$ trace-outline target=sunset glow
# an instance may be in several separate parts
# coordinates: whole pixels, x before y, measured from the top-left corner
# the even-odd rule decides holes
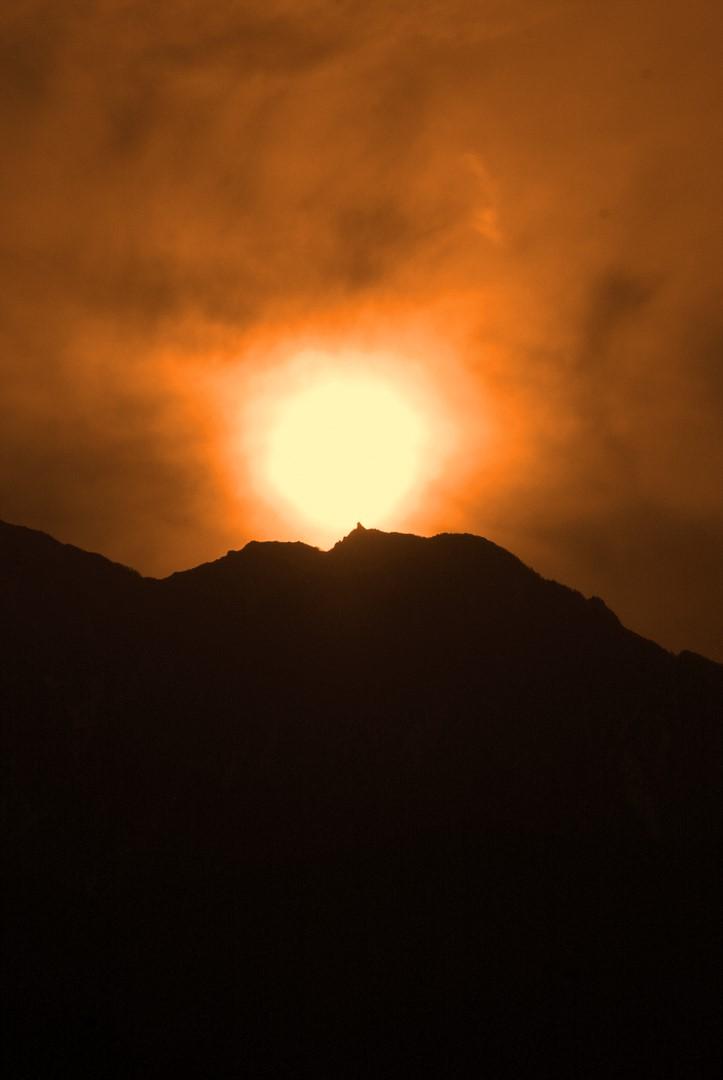
[[[267,475],[270,488],[303,518],[339,534],[359,520],[370,526],[382,525],[419,482],[425,431],[424,419],[393,385],[373,375],[354,374],[350,375],[325,375],[281,401],[273,416],[268,442]]]
[[[357,4],[271,0],[236,3],[22,0],[0,18],[3,186],[0,414],[0,519],[25,524],[159,578],[255,541],[297,541],[327,549],[356,524],[421,535],[461,531],[488,536],[549,577],[602,597],[634,629],[670,648],[723,658],[723,462],[720,322],[723,69],[719,59],[723,5],[710,0],[584,2],[463,0]],[[360,383],[389,389],[375,404]]]

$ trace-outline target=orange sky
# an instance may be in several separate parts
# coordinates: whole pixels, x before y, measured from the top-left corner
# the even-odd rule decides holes
[[[0,111],[3,190],[0,274],[0,515],[156,574],[186,567],[257,538],[309,538],[260,494],[246,450],[252,396],[306,348],[319,349],[341,365],[350,349],[422,387],[454,428],[456,449],[397,527],[427,533],[451,529],[478,532],[509,548],[544,574],[605,598],[627,624],[673,648],[689,647],[723,659],[723,322],[720,305],[723,167],[719,4],[697,0],[386,2],[136,0],[17,0],[0,14]]]

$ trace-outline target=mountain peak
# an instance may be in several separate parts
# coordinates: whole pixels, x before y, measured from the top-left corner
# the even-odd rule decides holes
[[[380,541],[381,539],[392,540],[401,538],[415,540],[424,539],[413,534],[394,532],[389,532],[375,528],[367,528],[361,522],[357,522],[355,528],[348,533],[333,546],[332,551],[340,548],[358,544],[360,542],[368,542],[374,540]]]
[[[351,1047],[401,1023],[406,1046],[426,1054],[429,1017],[470,1017],[471,1039],[496,1029],[537,1050],[542,1031],[553,1032],[554,1076],[560,1071],[558,1031],[580,1031],[592,999],[595,1054],[599,1052],[599,1004],[612,1001],[631,1030],[684,1039],[685,1063],[709,1052],[702,1023],[716,1001],[720,814],[720,726],[723,668],[687,653],[677,658],[623,628],[603,604],[543,578],[489,539],[451,532],[428,538],[358,526],[328,553],[300,543],[252,542],[223,558],[158,582],[29,531],[0,525],[0,714],[3,719],[2,787],[8,828],[4,904],[23,933],[7,935],[2,965],[11,1019],[23,1055],[28,1045],[98,1043],[98,1061],[127,1052],[128,1076],[149,1059],[147,1037],[161,1001],[157,1073],[188,1057],[186,1038],[208,1016],[209,1037],[192,1060],[193,1075],[219,1060],[219,1031],[239,1029],[245,1040],[236,1059],[215,1071],[236,1075],[256,1041],[266,1075],[284,1075],[289,1057],[268,1061],[286,1011],[302,1014],[286,1043],[293,1060],[315,1029],[348,1030]],[[322,1071],[349,1075],[347,1060]]]
[[[370,530],[365,528],[361,522],[357,522],[355,528],[339,540],[335,546],[352,540],[357,539],[370,532],[377,532],[380,530]]]

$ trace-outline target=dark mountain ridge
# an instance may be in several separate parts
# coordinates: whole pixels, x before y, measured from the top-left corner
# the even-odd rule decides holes
[[[60,1043],[69,1062],[108,1060],[111,1045],[119,1076],[142,1075],[168,1064],[195,1074],[295,1075],[330,1065],[345,1076],[394,1075],[410,1069],[457,1074],[465,1057],[501,1073],[613,1075],[622,1066],[622,1045],[632,1040],[639,1076],[704,1074],[716,1067],[717,916],[723,667],[690,653],[673,655],[624,628],[605,604],[540,577],[507,551],[480,537],[448,533],[429,539],[357,528],[327,553],[301,544],[253,543],[216,561],[158,581],[21,527],[0,524],[0,701],[4,732],[7,910],[6,1011],[20,1075],[43,1075],[45,1050]]]

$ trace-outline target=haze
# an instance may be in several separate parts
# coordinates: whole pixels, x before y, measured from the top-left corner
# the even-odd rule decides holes
[[[425,534],[455,530],[479,533],[510,549],[542,573],[604,598],[628,626],[674,649],[691,648],[723,660],[723,413],[720,192],[723,188],[719,4],[700,0],[579,2],[294,3],[277,0],[237,3],[19,0],[0,14],[0,110],[3,188],[0,317],[0,515],[157,575],[193,565],[253,539],[308,539],[303,523],[258,488],[255,453],[268,406],[299,380],[298,357],[319,351],[342,370],[350,353],[434,404],[441,432],[439,466],[430,465],[425,488],[389,526]]]

